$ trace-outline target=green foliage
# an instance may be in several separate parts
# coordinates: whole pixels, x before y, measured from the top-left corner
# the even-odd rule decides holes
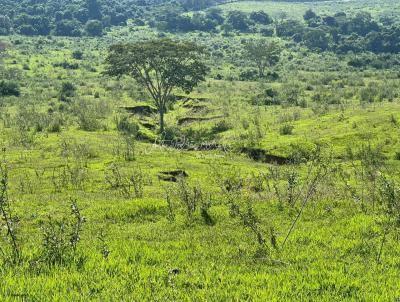
[[[10,18],[8,16],[0,15],[0,35],[9,35],[11,31],[11,28],[12,24]]]
[[[67,102],[69,102],[71,97],[74,97],[76,93],[76,88],[74,84],[70,82],[63,82],[60,90],[59,97],[60,101]]]
[[[227,25],[229,25],[234,30],[239,30],[237,31],[245,32],[249,31],[249,23],[248,16],[244,13],[240,11],[230,11],[227,16],[227,21],[226,19]]]
[[[128,115],[121,115],[123,116],[116,117],[115,121],[117,130],[125,135],[127,135],[135,137],[137,136],[139,131],[139,125],[138,127],[137,123],[133,122],[130,120]]]
[[[97,20],[89,20],[86,24],[85,26],[85,30],[87,34],[94,37],[97,36],[101,36],[103,33],[103,26],[101,22]]]
[[[16,96],[16,97],[20,96],[20,88],[18,83],[14,81],[6,81],[2,80],[1,82],[0,80],[0,97],[9,96]]]
[[[0,163],[0,209],[1,225],[6,231],[5,238],[10,251],[5,251],[1,248],[3,259],[6,262],[10,260],[12,264],[17,264],[21,259],[20,243],[17,234],[17,220],[12,211],[10,202],[9,197],[9,180],[8,165],[3,159]]]
[[[82,31],[81,24],[76,20],[62,20],[56,23],[55,34],[59,36],[65,36],[78,37],[82,35]]]
[[[106,59],[107,67],[106,74],[114,76],[130,75],[139,83],[145,86],[153,99],[154,104],[160,115],[160,133],[164,132],[164,115],[166,110],[174,99],[171,94],[173,89],[180,89],[189,94],[199,82],[204,81],[208,68],[203,61],[202,57],[203,53],[203,49],[195,44],[188,42],[178,42],[167,39],[160,39],[151,41],[135,43],[136,44],[123,44],[112,46]]]
[[[294,126],[290,124],[285,124],[280,127],[279,132],[282,135],[291,135],[293,132]]]
[[[61,220],[54,221],[50,216],[47,222],[43,223],[42,227],[43,237],[42,248],[39,260],[51,266],[58,265],[67,265],[71,263],[76,256],[78,244],[80,242],[82,229],[86,219],[82,215],[75,200],[72,200],[71,205],[71,218],[64,218]]]
[[[258,69],[258,73],[259,77],[265,77],[265,68],[271,68],[279,62],[282,49],[278,41],[274,40],[270,41],[264,39],[254,41],[252,40],[246,43],[245,48],[245,56],[250,60],[255,63]]]
[[[72,53],[72,57],[77,60],[82,60],[83,58],[84,53],[82,51],[78,50],[77,50]]]

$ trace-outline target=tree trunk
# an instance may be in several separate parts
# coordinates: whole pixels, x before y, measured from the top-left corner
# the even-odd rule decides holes
[[[164,132],[164,108],[160,108],[159,111],[159,119],[160,133],[163,134]]]
[[[261,63],[258,67],[259,71],[259,77],[262,78],[264,77],[265,68],[264,67]]]

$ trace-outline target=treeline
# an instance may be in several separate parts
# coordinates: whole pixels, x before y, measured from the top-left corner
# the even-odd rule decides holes
[[[139,24],[149,6],[158,6],[168,1],[164,0],[80,0],[76,1],[62,0],[51,0],[43,1],[23,0],[19,1],[11,0],[0,0],[0,6],[2,10],[0,13],[0,35],[7,35],[13,33],[17,33],[25,35],[48,35],[52,34],[62,36],[101,35],[104,28],[115,26],[126,25],[127,19],[135,19]]]
[[[7,35],[15,33],[32,36],[37,35],[79,36],[83,35],[98,36],[102,34],[104,29],[114,26],[126,25],[128,19],[133,19],[137,25],[144,25],[146,20],[150,19],[156,13],[164,10],[177,9],[181,11],[201,10],[219,3],[225,2],[225,0],[114,0],[79,0],[75,1],[63,0],[44,0],[40,1],[28,0],[0,0],[0,35]]]
[[[359,53],[368,51],[376,53],[400,53],[400,24],[398,19],[382,18],[375,20],[368,12],[360,12],[352,16],[342,12],[331,15],[320,16],[309,9],[304,15],[304,20],[298,20],[290,19],[284,16],[274,19],[264,11],[258,11],[247,14],[241,11],[231,11],[226,14],[216,7],[189,15],[183,13],[182,8],[169,9],[168,11],[160,11],[159,15],[155,15],[153,25],[161,30],[173,32],[186,32],[195,31],[218,32],[227,35],[238,33],[258,33],[263,36],[275,36],[292,40],[303,44],[313,50],[329,50],[338,53],[345,53],[350,52]]]
[[[254,12],[249,14],[239,11],[232,11],[226,14],[224,14],[220,8],[213,7],[201,12],[196,12],[190,15],[184,13],[183,7],[168,7],[170,8],[158,12],[158,14],[155,14],[153,20],[150,25],[154,26],[161,30],[172,32],[187,32],[194,31],[217,32],[222,32],[226,34],[236,31],[237,32],[263,32],[270,30],[271,26],[267,26],[273,23],[273,19],[266,13],[262,11]],[[270,33],[272,36],[273,32]]]
[[[289,37],[297,42],[301,42],[311,49],[330,50],[339,53],[346,53],[350,52],[359,53],[367,51],[378,53],[400,53],[400,25],[399,20],[383,17],[378,20],[374,19],[369,12],[360,12],[354,15],[349,15],[344,12],[340,12],[333,15],[320,16],[311,10],[308,10],[304,15],[304,22],[292,20],[285,20],[277,22],[276,27],[276,35],[283,37]]]
[[[264,11],[258,11],[247,13],[240,11],[230,11],[226,13],[214,5],[230,0],[78,0],[74,1],[62,0],[44,0],[40,1],[30,0],[0,0],[0,36],[15,33],[26,35],[91,36],[101,36],[106,28],[126,25],[128,19],[133,20],[134,24],[138,26],[149,25],[161,31],[172,32],[185,32],[198,31],[220,33],[224,35],[229,35],[237,33],[257,33],[263,36],[275,36],[291,40],[304,45],[313,50],[328,51],[339,53],[355,53],[372,52],[377,54],[384,53],[400,53],[400,18],[381,17],[375,20],[368,12],[362,12],[352,15],[342,12],[331,15],[319,15],[309,9],[305,14],[303,20],[291,19],[284,15],[274,18]]]

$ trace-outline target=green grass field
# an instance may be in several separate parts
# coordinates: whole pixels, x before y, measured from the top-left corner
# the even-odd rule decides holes
[[[397,65],[389,69],[353,68],[346,63],[352,54],[337,56],[330,52],[314,52],[288,41],[282,41],[284,48],[281,59],[274,69],[280,76],[275,80],[240,80],[240,73],[247,68],[240,55],[242,39],[254,37],[254,32],[227,36],[212,33],[162,34],[170,37],[195,41],[213,49],[207,61],[211,68],[210,75],[189,96],[178,90],[173,93],[183,98],[170,107],[166,116],[168,135],[163,143],[157,132],[158,114],[129,114],[125,107],[147,105],[150,99],[141,85],[126,76],[120,80],[103,75],[107,47],[116,43],[154,38],[161,35],[147,26],[138,28],[129,26],[113,28],[102,38],[29,37],[14,35],[0,38],[9,45],[0,74],[21,84],[21,97],[0,97],[0,145],[3,159],[1,169],[4,184],[4,167],[8,170],[8,212],[17,238],[19,261],[14,263],[12,239],[4,226],[0,232],[0,301],[398,301],[400,297],[399,191],[400,161],[400,70]],[[320,13],[363,9],[378,15],[400,11],[397,1],[384,1],[382,5],[369,1],[335,1],[311,4],[262,1],[244,1],[221,5],[222,11],[239,10],[247,12],[264,10],[277,18],[282,12],[299,19],[309,7]],[[296,105],[264,105],[259,103],[269,87],[295,99]],[[139,129],[135,139],[126,138],[117,127],[124,118]],[[61,87],[67,81],[76,87],[76,93],[66,101],[60,100]],[[77,50],[83,51],[83,60],[73,59],[72,54]],[[61,67],[66,62],[79,65],[75,69]],[[363,96],[375,88],[377,92],[372,99]],[[174,171],[182,177],[168,178]],[[80,210],[74,213],[74,201]]]

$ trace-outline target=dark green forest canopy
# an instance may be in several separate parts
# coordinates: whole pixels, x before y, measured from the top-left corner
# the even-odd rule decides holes
[[[13,31],[25,35],[48,35],[52,33],[62,36],[79,36],[85,33],[92,35],[85,27],[89,21],[96,20],[101,21],[102,28],[114,26],[126,25],[127,19],[134,19],[137,25],[144,25],[144,20],[148,20],[151,16],[164,9],[173,7],[182,11],[203,9],[224,1],[220,0],[126,0],[119,1],[113,0],[75,0],[71,1],[63,0],[59,1],[51,0],[41,0],[37,1],[29,0],[14,1],[8,0],[0,0],[0,6],[1,10],[0,17],[0,35],[5,35],[9,34]],[[96,30],[97,35],[101,35],[102,31]]]
[[[219,8],[218,4],[238,1],[218,0],[81,0],[68,1],[42,0],[38,1],[28,0],[15,1],[7,0],[0,0],[0,35],[19,34],[31,36],[40,35],[75,36],[102,36],[110,27],[127,25],[128,20],[132,20],[132,26],[148,26],[162,32],[176,33],[203,32],[219,34],[224,36],[246,34],[271,37],[275,36],[304,45],[314,51],[331,51],[342,54],[350,52],[357,53],[370,52],[378,54],[400,52],[400,18],[384,16],[372,16],[369,12],[360,10],[355,13],[342,12],[318,14],[310,9],[305,13],[303,20],[293,19],[287,16],[276,17],[264,11],[245,12],[237,10],[225,11]]]

